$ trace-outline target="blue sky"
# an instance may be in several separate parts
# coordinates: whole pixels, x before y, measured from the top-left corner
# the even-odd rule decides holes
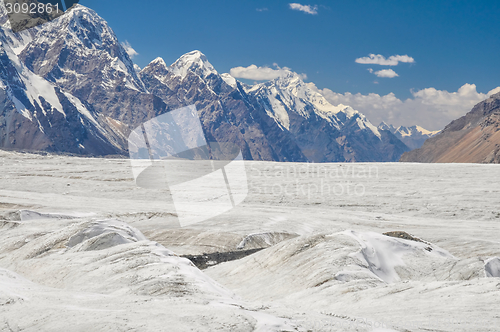
[[[397,125],[419,124],[430,129],[440,129],[451,120],[463,114],[492,90],[499,86],[500,56],[500,1],[359,1],[355,0],[299,2],[292,6],[290,1],[127,1],[81,0],[80,4],[92,8],[110,24],[121,41],[127,41],[138,54],[133,59],[141,68],[159,55],[170,64],[183,54],[196,49],[202,51],[219,72],[228,72],[233,68],[251,66],[276,68],[273,63],[307,76],[306,82],[311,82],[332,102],[349,104],[364,113],[376,124],[382,119]],[[413,62],[400,62],[394,66],[356,63],[356,59],[368,57],[370,53],[387,58],[398,55],[413,58]],[[378,77],[376,72],[389,69],[397,73],[397,77]]]

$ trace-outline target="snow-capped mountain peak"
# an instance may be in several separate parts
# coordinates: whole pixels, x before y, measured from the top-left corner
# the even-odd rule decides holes
[[[139,75],[142,79],[142,75],[151,75],[162,82],[165,83],[168,79],[170,75],[168,74],[170,73],[169,68],[161,57],[158,57],[152,61],[145,67],[139,72]]]
[[[85,48],[92,49],[104,47],[108,45],[116,43],[117,39],[114,33],[108,25],[106,21],[102,18],[94,11],[81,5],[77,5],[54,21],[42,26],[42,28],[52,29],[51,25],[57,25],[63,27],[67,31],[66,41],[70,40]]]
[[[325,118],[329,118],[332,114],[336,115],[340,112],[344,113],[347,118],[350,118],[359,112],[351,108],[353,107],[342,105],[342,104],[335,106],[330,103],[318,92],[311,88],[309,84],[304,82],[298,73],[290,72],[288,74],[274,79],[271,84],[283,91],[287,91],[289,95],[310,103],[319,111],[318,114]]]
[[[132,90],[145,91],[144,86],[137,76],[133,63],[113,31],[104,20],[93,10],[77,4],[60,17],[36,28],[36,37],[23,51],[20,56],[30,69],[39,75],[53,82],[57,82],[70,90],[88,88],[81,86],[91,76],[94,85],[101,86],[105,89],[112,90],[119,84],[125,83],[125,87]],[[75,75],[75,73],[83,73],[86,75]]]
[[[416,132],[416,126],[410,127],[412,128],[401,126],[397,128],[396,131],[397,132],[403,137],[410,136],[414,133]],[[411,130],[414,129],[415,127],[415,130]]]
[[[165,67],[163,68],[167,69],[167,66],[165,62],[162,57],[157,57],[157,58],[150,62],[149,66],[154,66]]]
[[[362,114],[352,108],[352,107],[340,104],[336,106],[330,103],[314,88],[314,84],[304,82],[298,74],[291,71],[284,75],[267,82],[254,85],[247,89],[247,93],[255,95],[265,96],[269,101],[269,103],[265,103],[268,114],[273,117],[280,125],[288,130],[290,127],[289,112],[295,112],[306,118],[310,118],[311,112],[327,121],[338,130],[349,121],[354,121],[361,130],[368,129],[377,137],[381,140],[381,135],[376,126],[370,123],[368,119]]]
[[[391,132],[410,148],[415,149],[421,147],[425,141],[425,140],[438,134],[441,131],[430,131],[422,127],[417,125],[409,126],[402,126],[396,127],[385,122],[381,122],[378,128],[382,130],[387,130]]]
[[[423,128],[417,125],[415,126],[414,126],[416,130],[424,135],[428,135],[433,136],[439,133],[441,131],[430,131]]]
[[[383,121],[379,124],[378,129],[384,130],[388,130],[392,132],[393,134],[396,129],[393,125],[390,125],[388,124],[384,121]]]
[[[400,126],[394,130],[394,131],[399,133],[402,137],[409,136],[417,135],[420,136],[426,136],[430,137],[435,135],[441,131],[430,131],[421,127],[421,126],[416,125],[408,127],[404,126]]]
[[[196,50],[185,54],[178,59],[175,63],[170,66],[171,70],[174,75],[179,76],[183,79],[189,73],[187,72],[192,72],[203,78],[207,77],[211,74],[217,74],[217,72],[202,52]]]

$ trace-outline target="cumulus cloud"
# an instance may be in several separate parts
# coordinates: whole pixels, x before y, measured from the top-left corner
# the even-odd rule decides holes
[[[381,70],[373,72],[377,77],[381,77],[390,78],[398,77],[399,76],[394,70],[390,69],[383,69],[385,70]],[[372,72],[371,70],[370,72]]]
[[[334,92],[329,89],[319,89],[312,83],[308,83],[309,86],[322,94],[331,103],[335,105],[341,104],[348,105],[366,115],[370,121],[376,125],[383,121],[396,126],[403,125],[407,126],[418,125],[430,130],[439,130],[444,128],[450,122],[464,115],[471,110],[473,106],[495,93],[500,92],[500,86],[486,93],[481,93],[477,92],[475,84],[465,84],[459,88],[456,92],[450,92],[433,88],[428,88],[416,91],[412,91],[412,97],[405,100],[401,100],[392,93],[386,95],[382,95],[371,93],[364,95],[359,93],[355,94],[347,92],[343,94]]]
[[[267,80],[271,80],[279,77],[284,76],[292,72],[289,67],[279,67],[275,62],[274,65],[275,69],[268,67],[259,67],[253,64],[247,67],[241,67],[241,66],[230,69],[230,75],[236,78],[240,78],[252,80],[256,81]],[[297,74],[303,79],[307,79],[307,74]]]
[[[395,71],[391,69],[387,69],[376,71],[375,72],[372,68],[368,68],[368,70],[369,72],[374,74],[379,77],[383,77],[390,78],[397,77],[399,76]],[[377,80],[373,83],[378,84]]]
[[[121,44],[131,59],[138,55],[139,54],[131,45],[128,41],[124,41],[126,42],[122,42]]]
[[[386,59],[383,55],[369,54],[369,57],[362,57],[355,60],[356,63],[365,64],[373,64],[391,66],[396,66],[399,62],[408,63],[414,63],[415,59],[407,55],[393,55]]]
[[[318,6],[316,5],[313,6],[309,5],[304,5],[297,3],[289,3],[289,5],[290,9],[295,10],[301,11],[308,14],[314,15],[318,14]]]

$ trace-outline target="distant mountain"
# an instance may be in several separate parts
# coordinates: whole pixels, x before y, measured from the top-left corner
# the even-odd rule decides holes
[[[500,92],[491,96],[487,99],[479,103],[468,113],[464,116],[458,119],[453,121],[444,128],[442,132],[426,141],[421,148],[406,153],[402,156],[400,161],[407,162],[453,163],[500,163]]]
[[[384,122],[381,122],[377,129],[383,130],[387,130],[394,134],[397,138],[401,140],[404,144],[412,150],[419,148],[423,145],[426,140],[438,134],[441,131],[430,131],[423,128],[417,125],[412,126],[408,127],[404,126],[395,127]]]
[[[263,83],[245,88],[246,92],[255,98],[268,115],[276,121],[282,130],[289,131],[309,161],[317,162],[338,161],[395,161],[407,148],[390,133],[380,131],[362,114],[348,106],[340,105],[335,106],[329,103],[322,95],[308,87],[296,73],[289,73],[288,75]]]
[[[81,5],[76,5],[62,16],[44,25],[15,34],[10,29],[4,13],[0,13],[2,50],[2,84],[0,91],[0,147],[18,149],[41,150],[101,155],[112,154],[127,154],[127,137],[132,130],[146,121],[166,112],[192,104],[196,105],[207,140],[219,142],[232,142],[239,146],[245,159],[258,160],[327,162],[340,161],[396,161],[408,148],[389,131],[380,131],[368,121],[364,115],[345,105],[332,106],[318,93],[310,90],[298,75],[292,73],[268,82],[251,86],[244,85],[228,74],[219,74],[200,51],[188,52],[169,67],[160,57],[141,70],[133,63],[106,22],[93,11]]]

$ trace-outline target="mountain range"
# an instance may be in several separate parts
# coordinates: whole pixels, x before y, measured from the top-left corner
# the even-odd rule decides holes
[[[145,122],[161,114],[189,105],[196,105],[206,139],[218,142],[230,142],[239,146],[246,160],[260,160],[312,162],[397,161],[403,153],[410,150],[398,137],[401,133],[374,126],[364,115],[348,106],[330,104],[321,94],[308,88],[299,75],[291,72],[265,83],[246,85],[228,74],[219,74],[199,50],[188,53],[169,66],[159,57],[141,70],[132,61],[107,23],[92,10],[76,4],[64,15],[46,24],[14,34],[9,26],[4,8],[0,5],[0,65],[0,148],[8,149],[74,153],[84,155],[127,155],[127,138],[131,131]]]
[[[441,131],[430,131],[423,128],[417,125],[411,126],[410,127],[404,126],[395,127],[395,126],[383,122],[377,127],[381,130],[388,130],[392,133],[399,139],[408,147],[412,150],[419,148],[423,145],[426,140],[438,134]]]

